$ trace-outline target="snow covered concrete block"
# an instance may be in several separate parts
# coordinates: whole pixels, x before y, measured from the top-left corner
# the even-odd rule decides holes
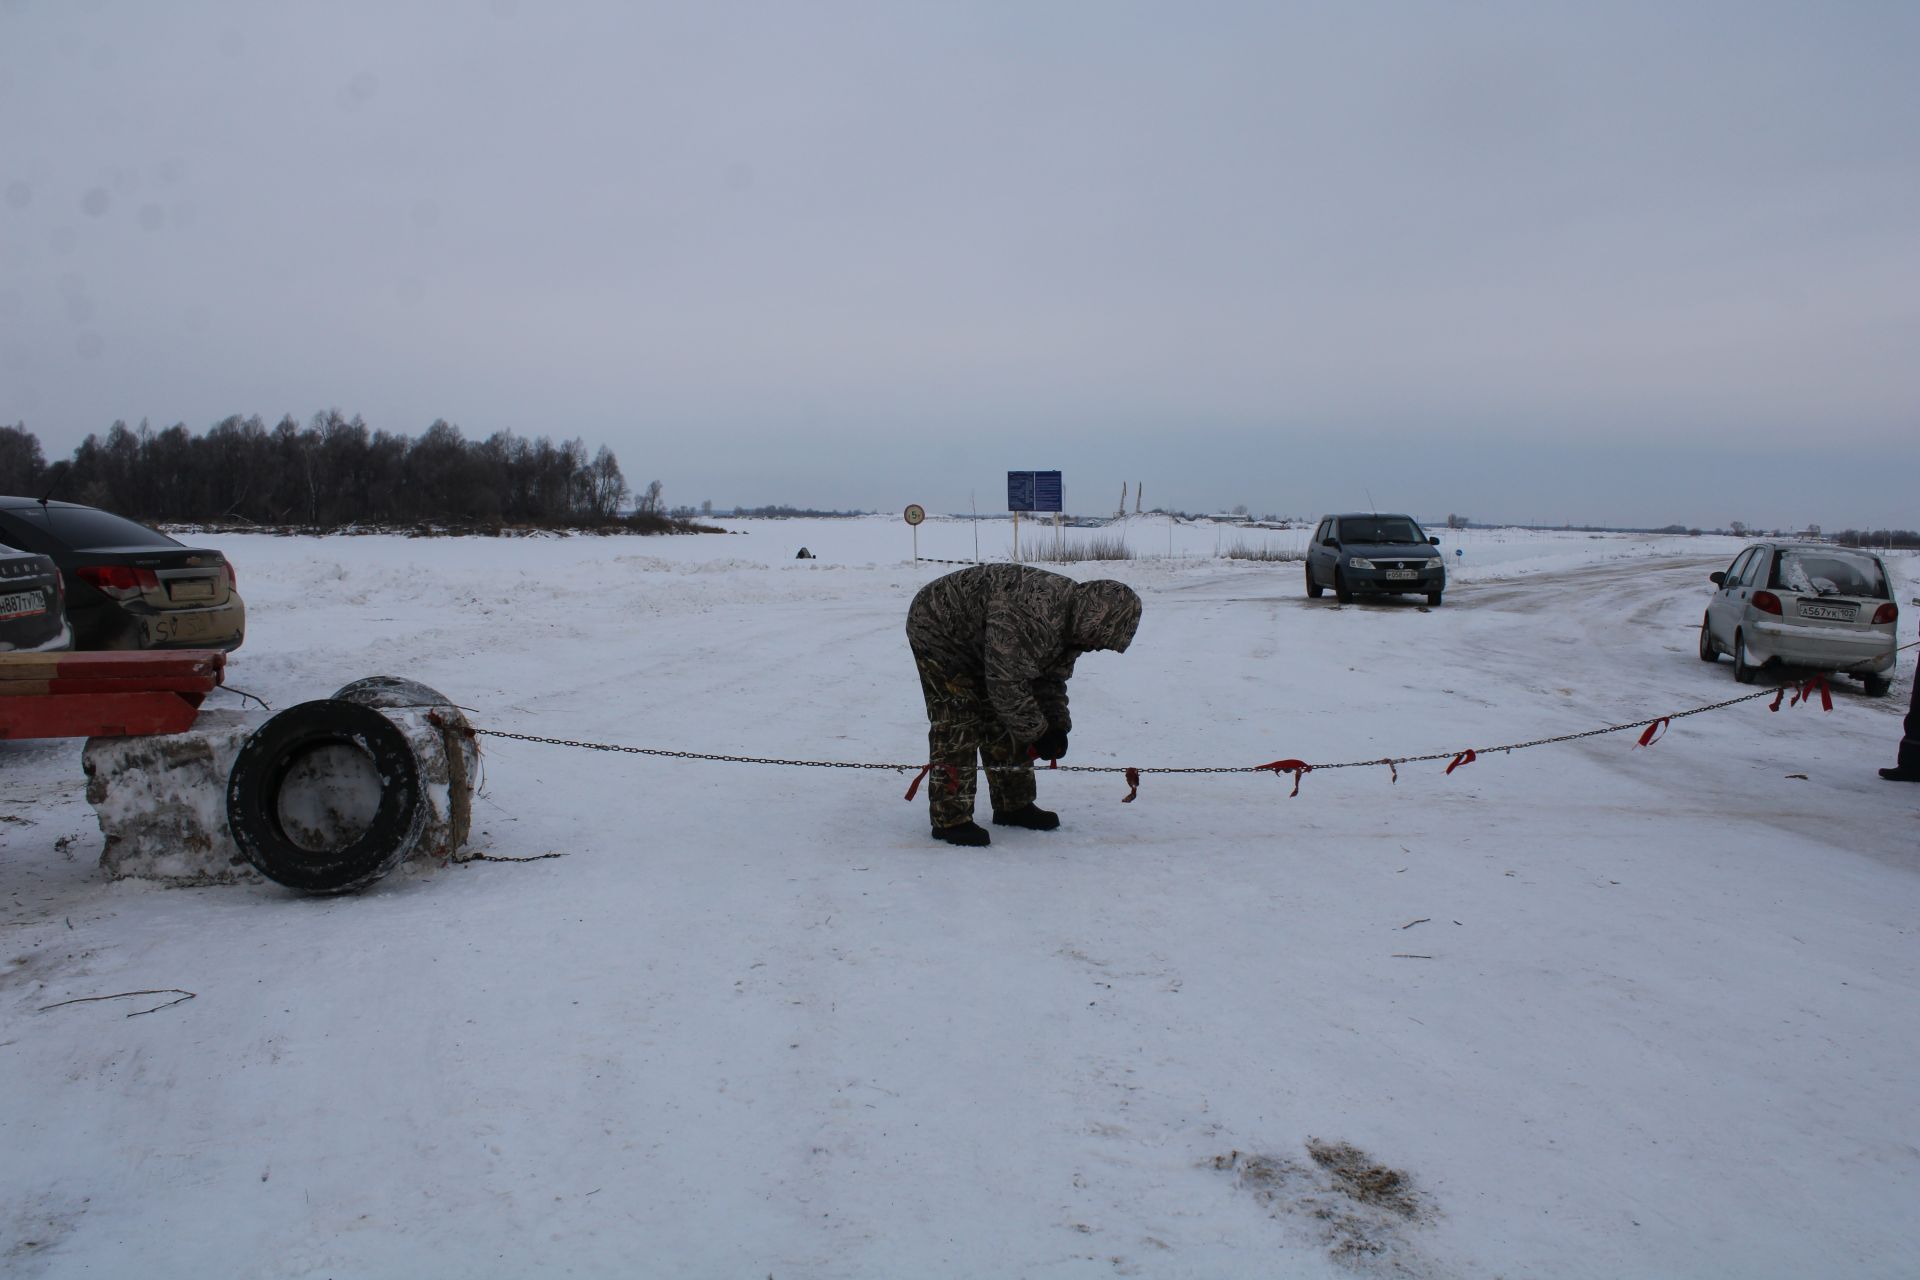
[[[105,840],[100,864],[109,879],[138,877],[185,885],[227,884],[258,879],[233,842],[226,821],[226,779],[241,746],[266,717],[266,713],[218,710],[200,712],[192,729],[175,734],[87,739],[82,756],[88,802],[93,806]]]
[[[266,712],[214,711],[201,713],[193,729],[180,734],[89,739],[82,754],[89,802],[94,807],[105,840],[100,863],[109,879],[142,878],[182,886],[261,881],[228,826],[228,781],[245,742],[272,717]],[[417,865],[460,859],[470,828],[470,802],[479,757],[464,724],[427,708],[376,708],[401,731],[415,759],[423,822],[406,860]],[[352,842],[379,804],[382,778],[352,747],[332,744],[317,746],[286,769],[274,815],[295,843],[318,850]]]

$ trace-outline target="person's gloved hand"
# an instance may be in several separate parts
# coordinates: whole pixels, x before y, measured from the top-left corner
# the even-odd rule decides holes
[[[1052,760],[1063,758],[1066,754],[1068,745],[1068,736],[1066,731],[1051,727],[1033,742],[1032,747],[1034,758]]]

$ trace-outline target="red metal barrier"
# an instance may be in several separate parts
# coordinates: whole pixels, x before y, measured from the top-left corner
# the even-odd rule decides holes
[[[0,653],[0,739],[146,735],[182,732],[192,727],[204,696],[223,682],[226,653],[207,650],[36,653]]]

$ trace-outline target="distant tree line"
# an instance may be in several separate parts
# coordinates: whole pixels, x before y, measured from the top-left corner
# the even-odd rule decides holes
[[[348,525],[613,526],[663,530],[677,526],[665,512],[659,480],[649,483],[633,513],[622,515],[630,492],[614,453],[603,445],[590,456],[581,439],[524,438],[506,430],[469,442],[454,425],[438,419],[417,438],[369,428],[361,418],[329,409],[302,426],[289,415],[270,428],[258,417],[229,417],[196,435],[179,424],[157,431],[116,421],[103,437],[89,434],[69,459],[46,463],[39,440],[24,425],[0,426],[0,492],[93,504],[144,522],[232,522],[336,528]]]
[[[755,507],[736,506],[724,511],[716,509],[710,500],[702,503],[698,509],[690,507],[675,507],[668,513],[675,518],[690,519],[699,516],[711,517],[720,516],[764,518],[852,518],[870,513],[858,510],[828,510],[796,507],[778,504]]]
[[[1920,533],[1912,530],[1865,530],[1845,529],[1832,535],[1832,540],[1839,544],[1854,547],[1884,547],[1909,549],[1920,548]]]

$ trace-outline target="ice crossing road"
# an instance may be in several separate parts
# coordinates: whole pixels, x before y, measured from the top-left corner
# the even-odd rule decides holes
[[[1472,763],[1320,772],[1304,778],[1150,775],[1132,805],[1115,776],[1042,776],[1041,797],[1065,825],[964,852],[932,844],[904,776],[647,759],[490,743],[475,824],[489,852],[564,858],[400,873],[358,899],[312,902],[263,885],[182,891],[103,882],[75,744],[0,743],[0,1137],[0,1267],[25,1275],[621,1274],[831,1276],[1353,1276],[1343,1257],[1398,1276],[1905,1275],[1920,1184],[1918,795],[1875,777],[1897,738],[1897,705],[1840,688],[1833,713],[1752,704],[1686,720],[1646,750],[1624,733]],[[405,674],[446,691],[492,728],[645,746],[805,758],[920,759],[926,725],[901,629],[907,599],[943,566],[909,564],[897,524],[767,522],[728,540],[238,539],[254,629],[229,681],[285,706],[370,674]],[[1729,666],[1699,663],[1692,638],[1717,560],[1673,553],[1699,542],[1477,533],[1443,607],[1306,600],[1299,565],[1174,558],[1068,568],[1135,583],[1148,609],[1130,653],[1086,655],[1074,682],[1072,763],[1202,765],[1373,758],[1492,745],[1686,709],[1736,692]],[[1405,1213],[1356,1202],[1317,1154],[1350,1147],[1405,1178]],[[163,986],[198,996],[146,1018],[60,1000]]]

